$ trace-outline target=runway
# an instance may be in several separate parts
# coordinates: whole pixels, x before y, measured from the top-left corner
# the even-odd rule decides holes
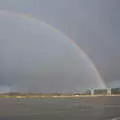
[[[0,120],[51,120],[49,119],[56,120],[100,120],[119,120],[120,118],[120,96],[100,96],[98,97],[91,97],[71,98],[50,98],[52,99],[44,98],[33,99],[31,98],[20,99],[14,98],[0,98]]]

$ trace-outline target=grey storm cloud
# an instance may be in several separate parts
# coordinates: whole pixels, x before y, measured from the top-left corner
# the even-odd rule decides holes
[[[0,9],[10,10],[15,12],[19,12],[25,14],[31,14],[37,18],[50,24],[54,27],[58,29],[75,41],[88,55],[92,60],[97,67],[98,70],[103,79],[105,80],[106,84],[115,80],[119,81],[120,77],[120,63],[119,65],[120,57],[120,46],[119,48],[120,43],[119,39],[120,37],[119,32],[120,34],[120,23],[119,25],[120,17],[120,13],[119,15],[120,7],[120,1],[118,0],[49,0],[25,0],[27,1],[21,0],[3,0],[1,1],[0,2]],[[5,82],[3,77],[1,81]]]

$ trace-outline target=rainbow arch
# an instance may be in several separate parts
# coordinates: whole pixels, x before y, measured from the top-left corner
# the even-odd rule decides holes
[[[102,88],[106,88],[106,85],[104,81],[101,77],[96,67],[93,63],[92,61],[84,51],[72,40],[66,35],[65,35],[70,41],[72,45],[72,47],[76,48],[79,52],[80,51],[79,53],[82,58],[86,61],[87,61],[87,62],[95,73],[98,79],[97,79],[99,83]],[[13,15],[24,17],[26,19],[30,20],[34,20],[34,22],[38,22],[36,23],[41,24],[47,27],[48,28],[52,28],[50,29],[54,30],[54,32],[58,32],[63,35],[63,33],[59,30],[56,28],[55,28],[49,24],[46,23],[40,20],[32,15],[28,14],[24,14],[11,11],[4,10],[0,10],[0,14],[1,12],[4,13],[15,14]]]

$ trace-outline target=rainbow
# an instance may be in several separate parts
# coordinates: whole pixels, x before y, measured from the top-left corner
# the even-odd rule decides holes
[[[81,57],[89,64],[91,68],[95,73],[98,79],[97,79],[99,83],[102,88],[106,88],[106,85],[104,81],[101,77],[96,67],[93,63],[92,61],[84,51],[72,40],[66,35],[65,35],[70,41],[72,45],[72,47],[73,47],[79,51],[81,52],[79,52]],[[4,13],[15,14],[13,15],[24,17],[24,18],[30,20],[28,19],[33,20],[35,20],[33,21],[39,23],[37,24],[41,24],[45,26],[46,26],[46,27],[51,29],[55,31],[53,32],[58,32],[63,35],[63,33],[59,30],[58,29],[51,26],[52,25],[47,24],[44,22],[40,20],[32,15],[28,14],[17,13],[12,11],[2,10],[0,10],[0,14],[2,11],[3,15]]]

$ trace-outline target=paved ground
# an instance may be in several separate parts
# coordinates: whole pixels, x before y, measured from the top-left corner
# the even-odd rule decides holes
[[[113,96],[109,97],[103,97],[75,98],[67,99],[69,98],[63,99],[62,98],[56,99],[58,98],[50,99],[18,99],[12,98],[6,99],[0,98],[0,120],[62,120],[60,119],[65,120],[112,120],[113,118],[118,119],[119,116],[120,118],[120,96]]]

